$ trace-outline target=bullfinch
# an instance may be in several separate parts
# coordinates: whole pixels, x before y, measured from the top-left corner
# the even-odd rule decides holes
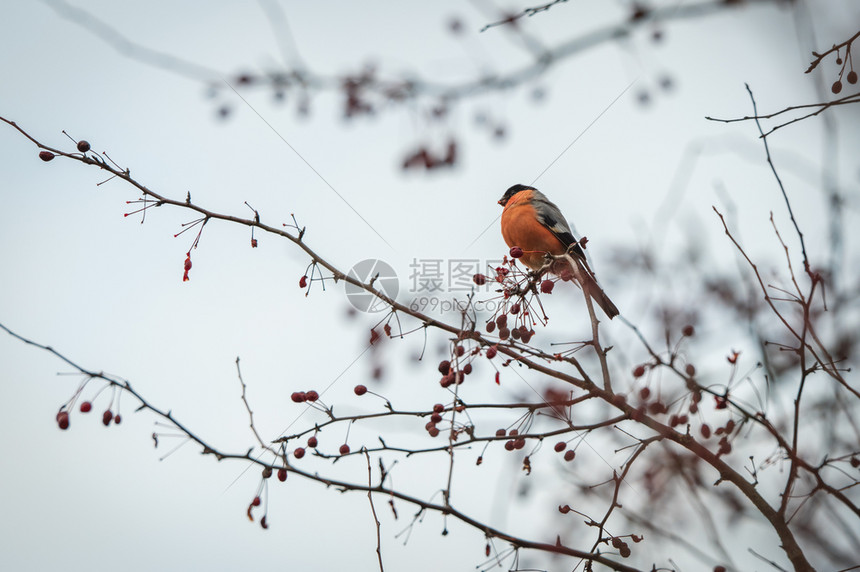
[[[569,225],[557,206],[538,190],[530,186],[518,184],[509,188],[498,202],[504,209],[501,219],[501,232],[508,247],[519,246],[523,251],[521,261],[534,272],[546,268],[554,274],[559,275],[567,269],[583,289],[602,309],[607,316],[611,319],[619,314],[618,309],[599,286],[586,260],[584,252],[574,237]],[[566,255],[551,261],[546,257],[547,253],[557,256]]]

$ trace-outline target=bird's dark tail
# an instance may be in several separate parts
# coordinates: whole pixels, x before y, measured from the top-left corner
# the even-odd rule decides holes
[[[590,296],[602,309],[610,320],[619,314],[619,310],[595,281],[586,279],[590,282],[587,287],[587,291]]]
[[[610,320],[619,314],[619,310],[602,289],[597,282],[590,270],[583,262],[568,255],[567,257],[569,261],[577,266],[578,274],[577,278],[582,288],[601,308]]]

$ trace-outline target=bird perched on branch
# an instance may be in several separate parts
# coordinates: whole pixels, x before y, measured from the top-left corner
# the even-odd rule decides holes
[[[589,266],[579,241],[575,239],[569,225],[557,206],[542,193],[533,187],[519,184],[510,187],[498,202],[504,209],[501,219],[502,236],[509,247],[519,247],[524,252],[520,260],[533,271],[546,270],[559,276],[567,270],[583,289],[602,309],[607,316],[611,319],[619,314],[618,309],[599,286]]]

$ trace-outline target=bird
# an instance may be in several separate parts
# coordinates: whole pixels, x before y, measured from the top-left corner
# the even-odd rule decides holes
[[[509,248],[518,247],[524,252],[520,259],[532,271],[541,271],[546,267],[549,272],[560,276],[567,269],[586,293],[598,304],[610,320],[619,314],[619,310],[598,284],[588,264],[584,252],[559,208],[537,189],[526,185],[518,184],[510,187],[498,202],[504,208],[501,218],[501,233]],[[549,262],[546,253],[557,256],[566,256]]]

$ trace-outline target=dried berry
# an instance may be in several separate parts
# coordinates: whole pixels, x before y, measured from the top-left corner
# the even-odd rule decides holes
[[[354,389],[354,393],[358,396],[364,395],[368,391],[366,386],[362,385],[356,385]]]
[[[567,445],[566,442],[561,441],[555,444],[554,449],[556,452],[560,452],[566,449]]]
[[[306,399],[306,394],[303,392],[293,392],[291,395],[291,400],[296,403],[301,403],[305,401]]]
[[[70,422],[70,418],[68,412],[62,411],[57,414],[56,418],[58,425],[61,430],[65,430],[69,428]]]
[[[841,91],[843,86],[841,81],[838,80],[832,84],[831,90],[833,94],[839,94]]]
[[[278,480],[282,482],[285,482],[287,478],[287,472],[286,468],[280,468],[278,471],[277,476]]]
[[[304,448],[300,447],[299,447],[295,449],[293,453],[296,459],[300,459],[304,457],[305,453],[306,452]]]
[[[846,78],[847,82],[852,85],[857,83],[858,79],[858,75],[856,71],[852,70],[847,74]]]
[[[484,275],[479,273],[473,276],[473,280],[475,284],[480,286],[485,284],[488,278]]]
[[[572,450],[567,450],[564,455],[564,460],[568,462],[572,461],[575,457],[575,451],[571,449]]]
[[[523,254],[523,249],[517,246],[515,246],[510,249],[510,256],[515,259],[522,257],[524,253]]]
[[[53,160],[55,156],[52,152],[46,151],[42,151],[39,153],[39,157],[42,161],[47,162]]]
[[[449,373],[451,364],[449,360],[444,360],[439,363],[438,370],[442,375],[445,375]]]
[[[106,410],[103,414],[103,416],[102,421],[105,426],[109,425],[113,418],[113,414],[110,410]]]
[[[92,404],[88,401],[85,401],[81,403],[80,407],[80,411],[84,413],[90,412],[92,408]]]
[[[644,365],[639,365],[634,368],[633,373],[634,378],[638,378],[643,376],[644,375],[646,370],[645,369]]]
[[[318,445],[318,440],[316,436],[312,436],[308,438],[307,442],[307,446],[312,448],[316,448]]]
[[[694,335],[695,331],[693,326],[691,325],[687,325],[682,329],[682,334],[686,337],[690,337]]]
[[[77,143],[77,147],[78,151],[84,153],[88,152],[91,148],[90,144],[85,140],[82,140]]]
[[[305,399],[310,402],[314,402],[318,400],[319,396],[318,392],[312,390],[305,393]]]
[[[541,292],[545,294],[550,294],[552,291],[554,287],[554,281],[548,279],[541,282]]]
[[[490,359],[494,358],[497,354],[497,350],[495,346],[490,346],[486,351],[486,356],[489,360]]]
[[[350,448],[348,444],[344,444],[340,446],[339,451],[341,455],[345,455],[349,454],[350,450]]]
[[[307,286],[307,282],[308,280],[307,276],[302,276],[300,279],[299,284],[300,288],[304,288]]]

